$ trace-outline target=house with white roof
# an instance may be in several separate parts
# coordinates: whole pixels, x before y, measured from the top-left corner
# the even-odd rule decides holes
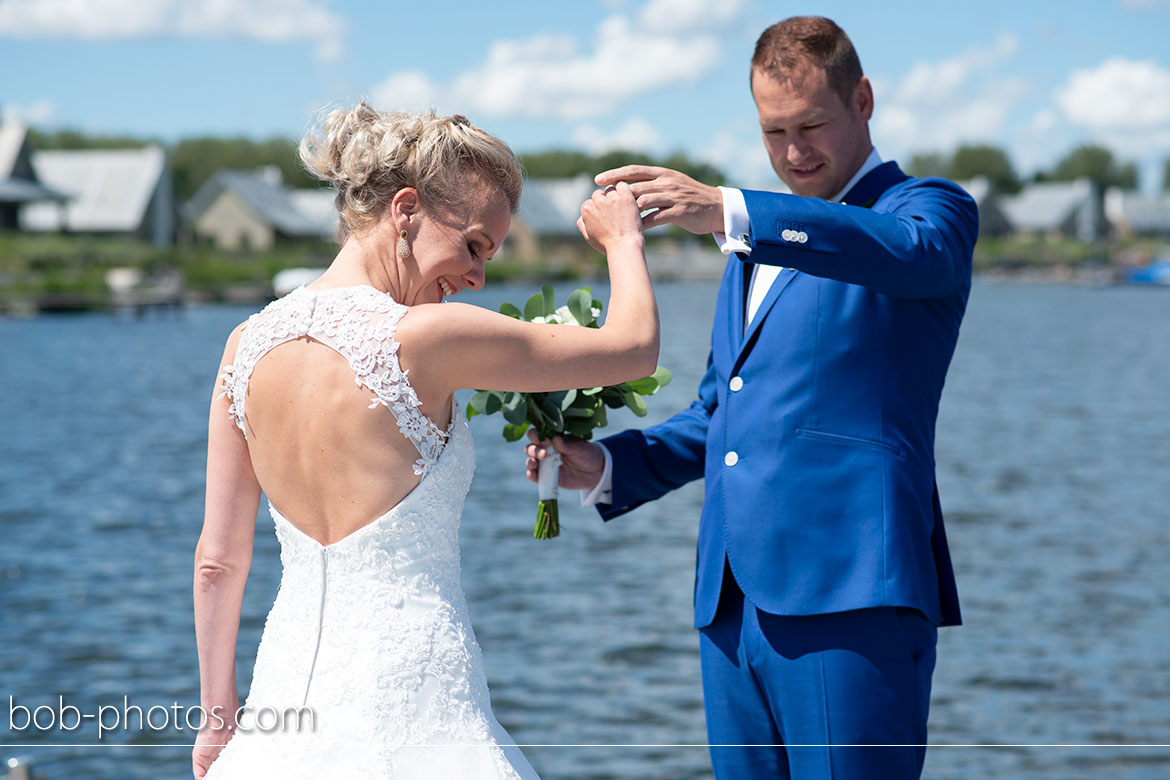
[[[1106,218],[1113,228],[1123,237],[1131,237],[1137,235],[1170,236],[1170,191],[1156,194],[1146,194],[1136,191],[1129,191],[1114,187],[1108,189],[1105,194],[1104,209]]]
[[[219,249],[231,251],[247,250],[266,251],[280,241],[309,239],[330,240],[336,237],[338,222],[335,200],[336,192],[331,188],[297,190],[284,187],[278,169],[272,166],[257,171],[220,170],[207,181],[183,208],[184,221],[196,239],[210,242]]]
[[[32,153],[32,165],[42,183],[69,196],[68,202],[62,205],[41,202],[24,208],[20,216],[20,229],[31,232],[53,232],[124,237],[149,241],[158,246],[172,245],[175,237],[175,212],[171,175],[165,150],[160,146],[152,145],[137,149],[52,150]]]
[[[27,138],[27,130],[24,126],[14,122],[0,124],[0,230],[19,228],[21,210],[36,202],[61,203],[68,199],[64,194],[44,185],[39,179],[31,160],[31,150]]]
[[[997,193],[991,181],[986,176],[978,176],[972,179],[954,182],[967,192],[977,204],[979,219],[979,236],[994,236],[1009,233],[1012,227],[1000,204],[1001,195]]]
[[[552,179],[530,178],[525,180],[519,205],[505,243],[507,254],[527,258],[537,257],[558,245],[568,245],[576,248],[584,243],[576,226],[582,203],[591,196],[596,187],[590,175],[583,174],[570,178]]]
[[[1100,198],[1095,183],[1083,177],[1072,181],[1039,182],[1025,186],[1018,195],[1001,197],[1000,205],[1014,231],[1018,233],[1038,235],[1060,235],[1091,241],[1103,236],[1106,228]]]

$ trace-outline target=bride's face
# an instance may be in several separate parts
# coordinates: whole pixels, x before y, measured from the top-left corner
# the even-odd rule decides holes
[[[403,302],[409,305],[421,303],[437,303],[468,288],[475,290],[483,288],[485,277],[485,264],[498,250],[509,230],[511,214],[507,198],[501,193],[492,189],[468,198],[468,202],[445,209],[430,209],[420,204],[407,230],[410,235],[411,257],[406,260],[408,267],[412,264],[412,300]]]

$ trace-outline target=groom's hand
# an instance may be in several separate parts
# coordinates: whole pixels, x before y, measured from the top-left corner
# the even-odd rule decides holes
[[[594,180],[599,187],[624,181],[629,183],[641,211],[655,210],[643,217],[643,230],[665,223],[673,223],[692,233],[699,234],[724,232],[723,197],[717,188],[703,184],[678,171],[657,166],[629,165],[599,173]]]
[[[526,464],[528,480],[537,482],[537,462],[546,458],[550,447],[560,453],[562,460],[559,473],[559,486],[566,489],[591,489],[599,482],[604,471],[605,458],[600,445],[575,437],[554,436],[551,441],[539,441],[534,429],[529,429],[528,434],[531,443],[526,448],[527,460]]]

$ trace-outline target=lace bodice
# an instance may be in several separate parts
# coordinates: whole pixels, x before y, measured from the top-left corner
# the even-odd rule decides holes
[[[392,412],[403,435],[415,445],[421,455],[414,465],[414,474],[423,475],[437,461],[448,435],[421,411],[421,403],[398,359],[399,344],[395,338],[396,325],[409,308],[369,285],[315,291],[302,287],[273,302],[249,318],[242,333],[233,362],[221,368],[223,395],[229,399],[229,412],[246,437],[245,406],[248,381],[259,359],[275,347],[292,340],[308,337],[330,347],[347,359],[358,384],[372,391],[371,409],[384,406]]]

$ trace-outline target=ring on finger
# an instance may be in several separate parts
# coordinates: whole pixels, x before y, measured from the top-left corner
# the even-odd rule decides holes
[[[608,194],[612,192],[616,191],[616,184],[610,184],[602,189],[603,194]]]

